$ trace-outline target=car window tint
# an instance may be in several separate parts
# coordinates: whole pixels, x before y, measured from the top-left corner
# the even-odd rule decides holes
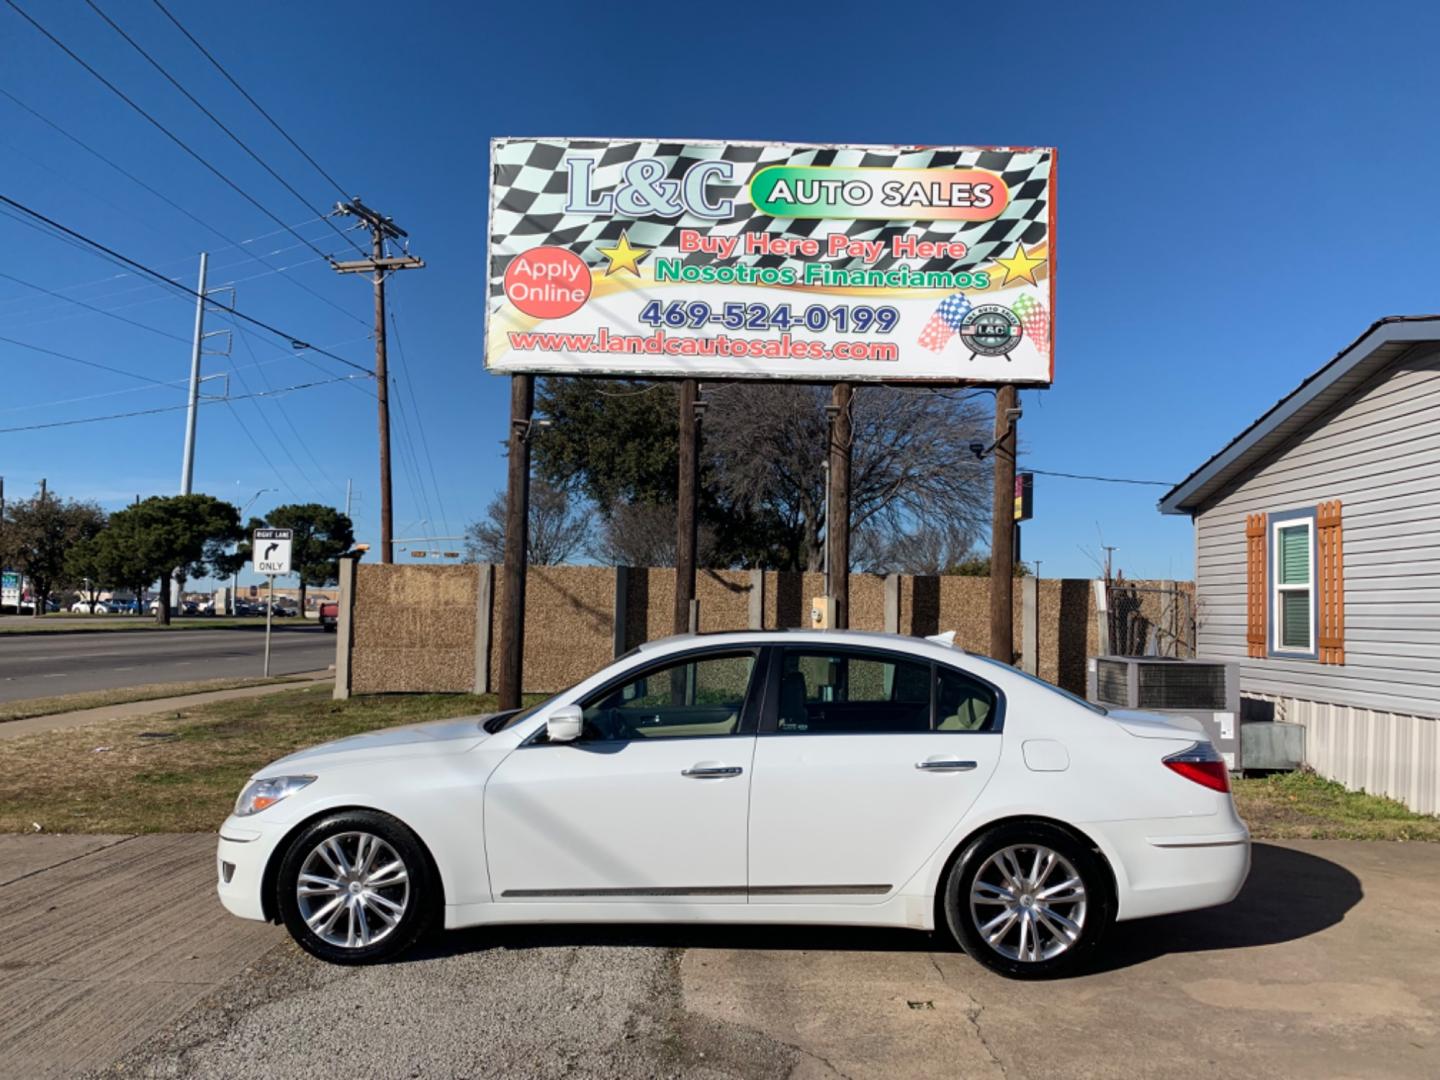
[[[909,662],[879,654],[786,648],[782,663],[777,722],[778,732],[827,734],[925,731],[930,729],[930,664],[923,662]]]
[[[613,741],[643,738],[728,735],[737,732],[756,657],[753,652],[691,658],[653,667],[617,686],[608,687],[580,704],[585,718],[584,739]]]
[[[994,691],[959,672],[942,666],[937,666],[936,731],[988,731],[993,727],[996,701]]]

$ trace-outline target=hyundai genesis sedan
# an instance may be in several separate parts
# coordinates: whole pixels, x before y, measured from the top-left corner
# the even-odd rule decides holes
[[[237,916],[283,923],[302,947],[328,962],[357,963],[391,959],[432,929],[510,923],[781,923],[901,927],[948,933],[978,962],[1011,977],[1045,977],[1073,970],[1093,954],[1111,923],[1227,903],[1249,872],[1249,836],[1232,803],[1226,765],[1196,723],[1098,707],[1002,664],[961,650],[948,639],[832,631],[749,632],[681,636],[647,643],[570,689],[527,709],[377,731],[307,749],[266,766],[249,781],[219,833],[219,898]]]

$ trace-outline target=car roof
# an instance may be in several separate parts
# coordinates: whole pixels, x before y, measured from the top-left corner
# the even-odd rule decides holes
[[[772,643],[781,639],[794,642],[842,644],[886,648],[924,651],[926,646],[965,652],[949,640],[950,636],[923,637],[875,631],[793,628],[755,629],[679,634],[643,642],[635,648],[638,653],[675,651],[690,645],[719,645],[753,643]]]

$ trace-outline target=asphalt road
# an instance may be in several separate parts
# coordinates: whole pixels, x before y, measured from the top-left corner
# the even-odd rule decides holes
[[[263,672],[264,628],[220,630],[148,631],[0,636],[0,702],[148,684],[222,678],[259,677]],[[281,626],[277,620],[272,642],[272,674],[281,675],[324,670],[334,663],[336,638],[312,623],[304,626]]]

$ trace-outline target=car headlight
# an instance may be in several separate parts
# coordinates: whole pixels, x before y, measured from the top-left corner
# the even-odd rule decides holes
[[[312,783],[317,778],[312,775],[298,775],[263,778],[251,781],[244,789],[237,800],[234,810],[235,816],[249,816],[264,810]]]

